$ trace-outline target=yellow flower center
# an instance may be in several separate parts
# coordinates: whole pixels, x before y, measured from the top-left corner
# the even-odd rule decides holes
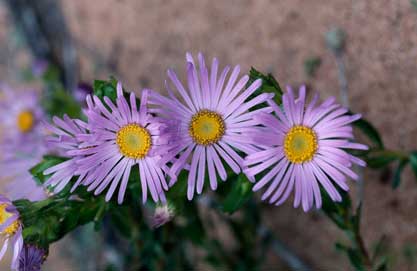
[[[225,133],[225,126],[224,121],[221,116],[217,113],[212,111],[206,110],[201,110],[193,116],[189,125],[189,133],[192,138],[197,144],[204,145],[209,145],[218,142]]]
[[[6,222],[8,218],[9,218],[13,215],[12,214],[6,211],[6,209],[8,205],[6,204],[0,204],[0,224],[2,224]],[[4,231],[0,233],[1,234],[9,235],[13,235],[18,229],[20,224],[18,220],[15,220],[12,224],[7,227]]]
[[[35,122],[35,120],[34,116],[32,112],[25,110],[27,111],[23,111],[18,115],[17,120],[17,125],[19,129],[22,133],[26,133],[30,131],[33,127]]]
[[[303,163],[312,160],[318,148],[317,137],[316,133],[311,128],[304,126],[299,125],[292,127],[285,137],[284,142],[284,151],[287,158],[290,162],[295,163]]]
[[[149,151],[152,145],[151,136],[149,132],[144,128],[137,124],[128,124],[120,129],[117,133],[116,138],[116,142],[118,146],[120,151],[124,156],[135,159],[141,159],[145,157]]]

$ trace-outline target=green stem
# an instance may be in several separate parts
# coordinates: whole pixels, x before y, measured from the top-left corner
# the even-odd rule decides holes
[[[373,263],[370,257],[370,255],[366,248],[364,241],[360,233],[361,232],[358,232],[354,233],[354,238],[355,246],[358,248],[362,255],[363,261],[364,259],[364,264],[367,269],[372,268]]]

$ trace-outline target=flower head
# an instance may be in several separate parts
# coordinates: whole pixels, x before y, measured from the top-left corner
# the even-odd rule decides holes
[[[93,191],[97,195],[109,187],[106,196],[106,201],[110,199],[119,185],[118,202],[122,203],[132,169],[136,165],[138,165],[142,191],[143,202],[147,201],[148,189],[154,201],[165,201],[164,190],[168,190],[165,174],[167,170],[166,166],[160,163],[160,150],[165,148],[169,141],[170,135],[167,131],[167,124],[150,115],[147,108],[148,90],[143,90],[139,109],[137,109],[136,97],[134,93],[129,94],[129,103],[124,96],[120,82],[117,86],[117,97],[115,105],[108,97],[104,97],[104,103],[96,96],[87,96],[88,108],[84,111],[88,119],[86,127],[87,133],[80,137],[83,141],[77,150],[69,150],[67,154],[75,156],[70,160],[75,161],[77,169],[74,173],[83,177],[82,184],[88,186],[88,191]],[[55,169],[59,170],[59,166]]]
[[[315,204],[316,208],[320,208],[322,203],[320,191],[321,185],[334,201],[341,201],[341,196],[335,187],[336,185],[345,190],[349,188],[346,183],[346,175],[356,180],[359,176],[351,170],[352,164],[356,164],[360,166],[365,166],[365,162],[345,151],[349,149],[367,150],[367,146],[352,142],[353,136],[351,123],[359,119],[360,115],[349,115],[348,110],[336,103],[334,98],[329,98],[320,105],[316,106],[319,96],[316,94],[310,103],[306,106],[306,88],[301,86],[297,100],[290,88],[283,96],[283,108],[278,107],[275,103],[270,103],[274,109],[276,116],[269,114],[260,114],[254,118],[264,125],[264,129],[260,129],[250,136],[253,141],[266,146],[263,150],[248,155],[245,162],[246,167],[245,172],[250,178],[264,172],[261,179],[254,185],[254,192],[269,184],[268,188],[261,198],[264,200],[269,198],[269,203],[281,204],[287,199],[293,190],[295,190],[294,208],[302,204],[304,211],[308,210]]]
[[[198,71],[191,54],[187,54],[187,62],[188,88],[186,89],[172,70],[168,70],[168,76],[182,99],[176,97],[167,82],[166,87],[170,94],[168,98],[154,92],[150,97],[150,103],[158,106],[151,111],[164,118],[177,122],[177,140],[170,145],[169,151],[164,157],[164,161],[172,161],[171,172],[175,175],[184,168],[189,169],[187,198],[191,200],[196,190],[199,195],[203,189],[205,177],[208,172],[211,189],[215,190],[217,186],[217,175],[224,181],[228,177],[222,159],[236,173],[240,173],[243,161],[241,152],[250,154],[258,149],[248,142],[243,133],[254,129],[254,124],[252,120],[253,115],[261,111],[268,112],[269,108],[265,108],[249,112],[251,108],[264,102],[271,98],[272,94],[262,94],[252,99],[248,98],[261,86],[261,80],[257,80],[246,87],[250,77],[246,75],[238,80],[240,67],[236,65],[227,82],[227,78],[230,68],[226,66],[218,79],[218,60],[214,59],[211,66],[210,73],[206,66],[203,54],[198,54],[199,67]],[[187,164],[190,159],[191,165]],[[175,182],[174,178],[171,185]]]
[[[174,207],[167,204],[161,206],[157,206],[155,210],[151,220],[151,224],[152,228],[159,228],[173,219],[175,212],[175,211]]]
[[[44,262],[46,257],[46,253],[44,249],[39,248],[33,245],[24,245],[20,254],[19,261],[19,271],[40,271],[41,267]]]
[[[0,178],[9,181],[6,187],[8,195],[13,199],[26,198],[33,201],[39,200],[45,198],[46,194],[42,187],[37,185],[35,181],[29,172],[30,169],[42,160],[42,156],[48,151],[43,140],[44,132],[40,123],[44,116],[42,108],[40,107],[38,94],[34,91],[15,91],[3,85],[0,91],[0,128],[2,132],[0,140],[0,148],[2,152],[0,156]]]
[[[0,115],[2,128],[6,129],[4,136],[9,139],[16,137],[23,140],[30,136],[39,135],[42,128],[39,124],[44,117],[44,112],[40,106],[39,95],[35,90],[26,90],[22,91],[14,90],[3,84],[0,91],[0,110],[2,114]]]
[[[0,260],[3,258],[6,252],[9,245],[13,246],[13,254],[11,266],[12,271],[18,269],[19,258],[23,244],[22,229],[22,225],[19,219],[19,214],[16,208],[9,199],[0,194],[0,235],[4,241],[3,245],[0,251]]]

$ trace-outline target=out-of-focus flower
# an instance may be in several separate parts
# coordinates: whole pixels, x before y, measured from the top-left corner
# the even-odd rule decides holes
[[[4,241],[3,245],[0,251],[0,260],[3,258],[9,246],[13,247],[13,255],[11,265],[11,270],[16,270],[19,265],[19,257],[23,246],[22,227],[21,221],[19,219],[19,213],[16,208],[9,199],[2,195],[0,195],[0,235]]]
[[[87,96],[92,94],[93,93],[93,89],[91,85],[86,83],[82,83],[84,82],[80,83],[79,83],[75,89],[73,94],[76,101],[80,103],[85,103],[86,99]]]
[[[69,155],[73,155],[78,167],[75,173],[86,178],[81,182],[88,187],[88,191],[95,191],[96,196],[109,187],[105,199],[109,201],[119,185],[118,202],[122,204],[132,168],[138,164],[142,191],[142,200],[146,203],[148,189],[154,201],[165,201],[164,190],[168,190],[165,173],[168,169],[165,165],[160,164],[160,151],[165,149],[171,135],[167,131],[167,125],[148,113],[147,104],[148,90],[143,90],[139,110],[137,108],[136,97],[134,93],[130,93],[130,105],[124,96],[120,82],[117,86],[117,93],[116,106],[108,97],[104,97],[104,105],[97,96],[87,96],[88,108],[84,111],[88,119],[87,127],[88,132],[83,140],[84,145],[76,150],[67,151]],[[58,167],[53,170],[58,172]]]
[[[315,204],[316,208],[320,208],[322,203],[319,184],[323,187],[334,201],[340,201],[341,197],[334,185],[336,185],[345,190],[349,188],[346,183],[346,175],[356,180],[358,176],[351,169],[353,163],[365,167],[365,162],[347,153],[345,149],[354,149],[367,150],[367,146],[351,142],[353,136],[351,123],[359,119],[360,115],[348,115],[348,110],[336,103],[333,97],[329,98],[320,105],[316,106],[319,96],[315,95],[312,101],[306,106],[306,94],[305,87],[300,87],[299,98],[295,98],[291,89],[283,95],[283,110],[272,102],[270,103],[278,117],[269,114],[261,114],[255,117],[259,122],[264,124],[265,128],[250,136],[253,141],[261,143],[267,146],[264,150],[248,155],[245,162],[248,167],[244,172],[251,177],[262,172],[266,172],[253,188],[255,192],[268,184],[270,185],[262,197],[263,201],[269,197],[269,202],[278,205],[282,204],[289,196],[291,192],[295,190],[294,208],[301,204],[306,212]]]
[[[170,206],[167,204],[164,205],[156,207],[154,214],[152,218],[151,223],[152,228],[158,228],[171,221],[174,216],[175,212],[174,208]]]
[[[41,267],[44,262],[46,258],[46,254],[45,250],[37,247],[33,245],[24,245],[20,254],[19,261],[19,266],[18,270],[21,271],[40,271]]]
[[[48,61],[47,61],[43,59],[36,59],[32,64],[32,72],[34,76],[39,77],[43,76],[44,74],[47,70],[49,65]]]
[[[45,135],[40,121],[45,117],[43,111],[39,103],[39,97],[35,91],[29,90],[17,92],[6,86],[2,86],[0,90],[0,128],[1,132],[0,145],[2,152],[0,155],[0,178],[4,181],[9,181],[6,187],[8,195],[13,199],[27,198],[34,201],[42,199],[46,196],[45,192],[42,187],[37,185],[29,172],[30,169],[42,160],[42,156],[47,152],[43,137]]]
[[[178,139],[170,147],[169,153],[163,156],[164,161],[172,161],[171,171],[175,175],[187,166],[187,161],[192,160],[188,177],[188,185],[187,196],[191,201],[196,191],[199,195],[203,189],[205,177],[208,171],[211,190],[217,189],[217,173],[223,181],[228,177],[222,159],[236,173],[240,172],[244,160],[238,152],[251,153],[258,149],[251,144],[243,134],[255,128],[252,118],[255,113],[272,111],[269,107],[248,112],[248,110],[272,98],[272,94],[265,93],[253,98],[249,98],[261,85],[261,80],[257,80],[246,88],[249,78],[247,74],[237,81],[241,67],[236,66],[226,84],[226,78],[230,69],[226,67],[218,79],[218,60],[214,59],[209,73],[202,53],[198,54],[199,67],[198,71],[191,54],[187,54],[188,89],[186,90],[172,70],[168,70],[168,75],[181,97],[181,100],[175,96],[166,82],[166,87],[170,95],[166,97],[154,92],[150,97],[150,102],[158,107],[151,111],[169,120],[175,120],[178,124]],[[170,185],[174,183],[174,178]]]

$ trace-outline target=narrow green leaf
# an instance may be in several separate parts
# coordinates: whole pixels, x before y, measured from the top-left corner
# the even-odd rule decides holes
[[[175,184],[168,190],[167,194],[167,198],[170,198],[168,199],[173,200],[179,198],[186,198],[187,194],[187,190],[188,182],[187,183],[188,176],[187,171],[184,170],[180,172],[180,173]]]
[[[262,79],[262,83],[261,87],[251,96],[255,96],[264,93],[272,93],[275,95],[274,100],[279,106],[282,102],[282,98],[283,92],[278,82],[274,77],[272,74],[269,74],[265,75],[257,70],[253,67],[252,67],[249,73],[249,81],[247,85],[248,86],[258,79]]]
[[[350,248],[346,245],[339,242],[336,242],[335,245],[336,250],[339,251],[344,252],[348,253],[347,252],[349,249]]]
[[[342,202],[334,202],[323,188],[321,186],[322,201],[323,199],[322,210],[340,229],[344,230],[348,230],[350,227],[350,221],[349,221],[351,210],[351,200],[347,192],[340,189],[338,191],[342,197]]]
[[[374,147],[378,149],[382,149],[384,148],[384,144],[381,137],[378,132],[376,128],[369,122],[365,119],[361,118],[353,123],[354,126],[362,131],[371,141],[374,145]]]
[[[400,185],[401,180],[401,176],[402,172],[405,167],[409,162],[409,160],[407,159],[403,159],[399,161],[393,177],[392,184],[392,188],[395,189]]]
[[[249,200],[253,193],[252,190],[253,184],[248,180],[244,174],[240,174],[238,177],[231,190],[224,200],[222,207],[223,212],[227,213],[232,214],[240,208]]]
[[[366,270],[363,264],[361,255],[357,250],[353,249],[350,249],[347,251],[349,259],[354,268],[358,271],[366,271]]]
[[[414,173],[417,179],[417,151],[413,151],[410,155],[409,160],[410,158],[410,164]]]
[[[385,235],[383,235],[377,242],[373,247],[372,252],[373,250],[372,257],[372,262],[375,262],[378,257],[381,257],[385,252],[386,254],[387,244],[387,239]]]
[[[387,271],[388,269],[388,262],[387,258],[384,258],[381,262],[376,265],[376,267],[372,270],[379,271]]]
[[[31,169],[29,170],[32,175],[37,183],[41,186],[48,178],[49,180],[49,176],[45,176],[43,173],[45,170],[66,160],[65,158],[55,156],[47,155],[49,156],[44,156],[42,161]]]
[[[367,165],[372,168],[380,168],[385,167],[392,162],[404,158],[403,154],[398,152],[386,150],[373,150],[375,149],[368,151],[366,158]]]

